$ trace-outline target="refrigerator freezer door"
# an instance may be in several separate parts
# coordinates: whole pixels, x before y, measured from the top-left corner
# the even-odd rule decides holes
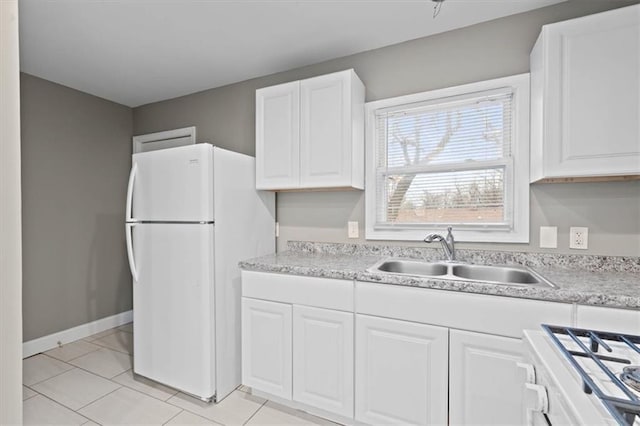
[[[135,172],[130,175],[130,186],[132,190],[128,192],[132,208],[131,217],[126,220],[141,221],[195,222],[209,222],[214,220],[213,205],[213,147],[209,144],[198,144],[188,146],[136,154],[132,156],[132,171],[135,167]]]
[[[138,279],[133,285],[134,319],[134,372],[143,376],[204,399],[211,398],[215,393],[215,378],[214,299],[213,282],[214,276],[213,249],[214,225],[194,224],[151,224],[144,223],[132,225],[133,248]]]

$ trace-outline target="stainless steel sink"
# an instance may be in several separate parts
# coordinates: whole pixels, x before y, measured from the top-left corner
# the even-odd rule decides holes
[[[449,280],[472,281],[514,286],[532,286],[555,287],[552,283],[532,270],[522,266],[496,266],[443,262],[428,262],[412,260],[392,259],[386,259],[373,266],[370,271],[414,276],[431,277]]]
[[[448,265],[441,263],[430,263],[417,261],[397,260],[390,260],[384,262],[378,266],[378,270],[385,272],[406,274],[413,275],[439,276],[448,274]]]
[[[454,265],[452,268],[452,274],[457,277],[477,281],[483,281],[520,284],[539,284],[541,281],[528,270],[518,268],[503,266],[466,265],[465,265]]]

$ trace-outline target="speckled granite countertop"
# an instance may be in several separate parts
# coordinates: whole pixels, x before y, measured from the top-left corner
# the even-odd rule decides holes
[[[535,286],[527,287],[492,284],[483,282],[450,280],[375,272],[367,270],[386,257],[395,257],[433,261],[442,260],[440,251],[431,249],[343,244],[291,242],[287,251],[240,262],[240,267],[246,270],[291,274],[305,276],[344,279],[454,291],[533,299],[598,306],[640,309],[640,257],[591,256],[470,250],[458,250],[458,258],[463,262],[482,264],[509,265],[515,264],[528,266],[554,284],[555,288]]]

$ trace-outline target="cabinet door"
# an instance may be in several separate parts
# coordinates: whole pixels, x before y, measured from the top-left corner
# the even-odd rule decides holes
[[[351,186],[351,79],[351,71],[345,71],[326,75],[301,81],[301,134],[300,157],[300,180],[301,186],[306,188],[339,186]]]
[[[550,175],[590,176],[640,173],[640,127],[637,120],[640,115],[640,5],[597,14],[549,26],[546,55],[548,76],[544,101],[548,103],[545,119],[550,127],[545,136],[549,152],[547,168]]]
[[[300,83],[298,81],[256,90],[256,189],[278,189],[297,188],[299,184],[299,162],[300,96]]]
[[[516,363],[522,360],[522,343],[520,339],[509,338],[456,330],[450,330],[450,379],[449,383],[450,405],[450,424],[455,425],[473,424],[510,425],[523,424],[523,412],[522,390],[524,385],[520,380]]]
[[[409,424],[430,425],[447,423],[448,373],[448,332],[446,328],[356,314],[356,421],[372,424]]]
[[[353,417],[353,317],[352,313],[300,306],[293,307],[293,400],[310,405],[347,417]]]
[[[242,297],[242,383],[258,390],[286,399],[290,400],[292,395],[292,358],[292,305],[247,298]]]

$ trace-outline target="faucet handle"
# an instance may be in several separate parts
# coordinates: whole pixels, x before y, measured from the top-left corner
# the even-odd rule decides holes
[[[425,237],[423,241],[427,243],[430,243],[434,241],[441,241],[445,239],[441,236],[441,235],[433,233],[430,233]]]

